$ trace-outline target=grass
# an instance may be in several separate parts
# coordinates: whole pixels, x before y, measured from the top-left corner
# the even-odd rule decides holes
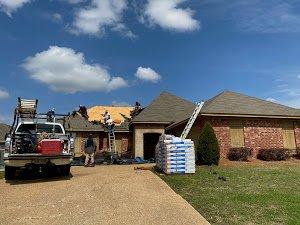
[[[196,174],[192,175],[173,175],[169,176],[158,174],[171,188],[185,199],[197,210],[212,224],[300,224],[300,160],[295,163],[268,163],[266,165],[257,165],[249,163],[239,164],[239,166],[226,166],[216,167],[215,170],[218,174],[210,173],[207,167],[203,166],[197,168]],[[218,180],[219,175],[227,177],[227,181]]]
[[[4,171],[0,171],[0,179],[3,179],[4,177]]]

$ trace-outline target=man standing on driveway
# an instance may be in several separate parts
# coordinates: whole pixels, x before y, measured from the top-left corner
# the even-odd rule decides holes
[[[92,137],[92,135],[91,133],[85,143],[85,153],[86,157],[85,162],[85,167],[89,166],[94,167],[94,156],[96,148],[96,145]],[[89,163],[90,160],[90,165]]]

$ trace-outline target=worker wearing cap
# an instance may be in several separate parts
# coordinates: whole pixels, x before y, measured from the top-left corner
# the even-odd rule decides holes
[[[94,157],[96,149],[96,145],[92,137],[92,135],[91,133],[85,143],[84,149],[86,157],[85,161],[85,165],[86,167],[88,166],[92,166],[93,168],[94,164]]]

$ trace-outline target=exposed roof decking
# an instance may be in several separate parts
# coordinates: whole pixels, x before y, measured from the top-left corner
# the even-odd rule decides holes
[[[115,106],[95,106],[88,109],[87,110],[89,117],[89,121],[99,121],[103,122],[103,116],[102,116],[105,112],[106,110],[110,113],[111,117],[114,121],[120,121],[121,123],[125,121],[125,118],[121,115],[123,115],[128,118],[132,117],[130,116],[130,112],[135,109],[133,108],[135,107],[129,107]]]

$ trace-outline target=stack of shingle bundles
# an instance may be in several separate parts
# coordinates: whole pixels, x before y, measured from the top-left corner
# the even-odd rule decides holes
[[[172,135],[162,135],[160,138],[158,143],[156,147],[156,166],[167,174],[178,173],[195,173],[195,157],[194,142],[189,139],[183,139],[176,137]]]

